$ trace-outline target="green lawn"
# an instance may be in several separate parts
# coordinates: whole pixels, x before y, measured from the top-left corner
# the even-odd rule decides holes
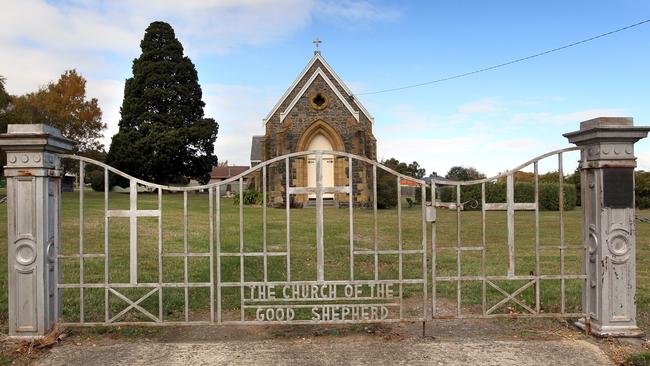
[[[291,209],[291,280],[316,280],[315,212],[313,208]],[[349,218],[347,209],[325,208],[325,280],[349,280]],[[158,282],[158,218],[140,218],[138,228],[139,282]],[[505,275],[507,267],[506,212],[488,212],[487,217],[487,243],[486,272],[490,275]],[[437,238],[437,276],[452,276],[456,274],[456,212],[438,209]],[[110,282],[128,282],[129,218],[111,218],[109,229]],[[207,253],[209,249],[209,220],[208,195],[189,193],[188,198],[189,216],[188,239],[189,253]],[[165,253],[183,253],[183,194],[164,194],[163,199],[163,244]],[[644,326],[650,312],[650,286],[648,266],[650,262],[650,224],[637,223],[638,312]],[[516,212],[516,275],[527,275],[535,272],[534,229],[534,214],[530,212]],[[104,234],[103,221],[104,195],[88,191],[85,195],[85,253],[103,253]],[[77,254],[79,250],[79,194],[63,193],[63,254]],[[565,227],[566,246],[565,273],[579,274],[581,263],[581,210],[566,212]],[[239,208],[229,199],[221,199],[221,249],[225,252],[239,252]],[[244,207],[244,239],[246,252],[262,252],[262,207]],[[354,249],[372,249],[374,245],[373,211],[365,209],[354,209]],[[405,204],[402,210],[403,249],[421,249],[421,215],[419,207],[409,209]],[[268,209],[267,245],[269,251],[284,251],[286,243],[286,223],[284,209]],[[378,223],[379,249],[398,249],[397,210],[379,210]],[[464,246],[479,246],[481,242],[481,211],[469,211],[461,213],[461,240]],[[209,288],[190,288],[189,293],[190,320],[209,320]],[[104,289],[85,289],[84,316],[86,321],[104,321]],[[543,246],[559,246],[559,214],[555,212],[541,212],[540,239]],[[461,288],[463,312],[481,313],[482,284],[478,281],[463,281]],[[163,304],[165,320],[182,320],[185,298],[183,289],[165,289]],[[541,307],[545,313],[560,311],[560,281],[548,280],[541,283]],[[189,257],[188,262],[188,282],[210,282],[208,257]],[[184,257],[165,257],[163,261],[163,282],[184,282]],[[438,282],[437,296],[440,300],[440,312],[455,311],[456,282]],[[63,294],[63,313],[66,321],[79,321],[79,289],[64,289]],[[85,261],[84,280],[88,283],[104,283],[104,258],[90,258]],[[545,274],[560,274],[559,249],[545,249],[540,254],[540,273]],[[566,312],[580,311],[582,280],[566,280]],[[468,276],[481,274],[481,251],[462,251],[461,273]],[[374,279],[374,255],[356,255],[355,260],[355,279]],[[379,259],[379,279],[396,279],[398,270],[396,255],[382,255]],[[422,258],[420,254],[404,255],[404,278],[422,278]],[[261,258],[247,257],[244,264],[245,280],[260,282],[263,278],[263,263]],[[223,291],[224,320],[232,313],[234,319],[238,316],[239,288]],[[222,281],[238,281],[240,276],[239,257],[229,257],[222,260]],[[286,261],[284,257],[269,257],[268,280],[284,280],[286,275]],[[79,283],[79,259],[64,259],[62,265],[64,283]],[[2,323],[6,325],[7,303],[7,266],[0,266],[0,311]],[[157,209],[158,194],[139,194],[138,209]],[[128,194],[110,193],[110,209],[128,209]],[[0,253],[6,253],[6,206],[0,209]],[[155,294],[140,304],[157,316],[159,295]],[[405,299],[422,297],[421,285],[404,286]],[[110,295],[110,312],[112,317],[126,306],[122,300]],[[535,294],[533,286],[521,294],[520,299],[534,308]],[[135,300],[150,289],[123,289],[122,293]],[[496,290],[487,289],[488,308],[503,297]],[[494,281],[509,292],[526,282]],[[520,307],[509,303],[496,312],[522,311]],[[127,320],[147,320],[133,310],[127,316]],[[427,277],[431,277],[429,264]]]

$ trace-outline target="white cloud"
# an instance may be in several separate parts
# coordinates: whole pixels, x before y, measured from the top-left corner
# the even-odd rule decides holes
[[[593,118],[600,117],[622,116],[626,113],[624,109],[590,109],[571,113],[567,113],[554,116],[553,121],[557,123],[576,122],[580,122],[588,120]]]
[[[0,34],[0,75],[7,77],[6,88],[11,94],[24,94],[57,79],[65,70],[75,68],[87,79],[87,97],[97,97],[104,114],[103,121],[109,125],[104,143],[110,143],[110,136],[116,132],[124,80],[130,76],[130,59],[139,55],[139,44],[145,29],[152,20],[163,20],[171,23],[190,56],[200,53],[227,53],[236,47],[279,42],[305,28],[315,15],[370,22],[392,20],[396,15],[395,11],[376,6],[364,1],[327,1],[319,4],[314,0],[279,0],[269,1],[247,0],[161,0],[153,1],[133,0],[102,2],[72,0],[55,4],[44,0],[24,0],[3,4],[0,20],[3,30]],[[243,144],[228,129],[229,123],[259,132],[262,115],[269,110],[260,111],[260,107],[250,107],[261,95],[254,93],[244,93],[236,86],[228,86],[223,89],[205,90],[206,114],[218,117],[222,127],[217,148],[225,155],[233,154],[235,160],[243,162],[248,161],[227,146]],[[242,128],[237,133],[249,138],[248,130]]]
[[[228,160],[230,164],[245,165],[250,164],[250,155],[251,139],[253,135],[259,135],[264,133],[262,121],[278,97],[277,91],[262,89],[245,85],[212,84],[203,87],[206,106],[206,116],[216,118],[220,128],[215,146],[215,152],[220,160]]]
[[[109,147],[112,135],[118,131],[118,124],[120,117],[120,108],[122,103],[123,95],[124,83],[120,81],[111,80],[93,79],[92,82],[87,82],[87,88],[86,92],[87,96],[98,99],[101,103],[101,107],[103,114],[102,118],[103,122],[107,123],[107,129],[104,133],[103,143],[107,149]]]
[[[420,110],[417,105],[407,103],[403,103],[390,107],[387,119],[378,120],[374,131],[378,138],[391,138],[397,135],[410,136],[417,134],[429,134],[434,132],[438,133],[454,129],[457,125],[468,121],[468,115],[460,113],[446,114],[428,114]]]
[[[164,20],[170,22],[177,32],[192,48],[204,51],[227,52],[230,48],[244,44],[258,44],[276,41],[292,34],[309,23],[314,3],[310,1],[290,0],[277,0],[272,2],[252,1],[122,1],[98,3],[80,1],[63,3],[56,6],[42,1],[29,0],[12,3],[4,7],[0,17],[3,28],[1,39],[23,42],[52,49],[83,50],[101,50],[113,52],[132,52],[137,49],[145,28],[152,20]]]
[[[368,1],[358,1],[345,0],[341,1],[321,1],[317,6],[319,14],[327,15],[336,18],[340,18],[353,21],[393,21],[398,19],[402,16],[401,12],[396,9],[380,7]]]
[[[573,112],[558,114],[554,114],[547,112],[539,112],[523,113],[517,114],[511,117],[511,121],[517,123],[525,123],[532,122],[537,124],[550,123],[560,124],[565,123],[572,123],[576,124],[583,121],[598,117],[603,117],[620,116],[625,115],[626,111],[625,109],[617,108],[606,108],[602,109],[591,109]]]
[[[462,105],[458,108],[458,112],[463,114],[480,113],[485,113],[494,112],[500,110],[498,104],[496,100],[492,98],[486,98],[476,101],[472,102]]]
[[[75,52],[97,50],[125,51],[137,46],[138,42],[137,34],[128,25],[128,16],[117,14],[109,10],[101,12],[81,3],[69,3],[61,4],[57,7],[47,2],[34,0],[12,2],[4,5],[3,10],[0,14],[0,22],[3,26],[3,31],[0,36],[0,41],[4,44],[11,42],[16,42],[34,47],[40,47],[50,50],[71,50]]]
[[[504,151],[511,151],[519,152],[523,150],[530,149],[536,149],[544,145],[538,140],[529,138],[517,138],[515,139],[511,139],[501,140],[495,141],[487,145],[490,149],[496,149]]]
[[[537,106],[541,105],[551,102],[556,103],[564,101],[564,98],[560,96],[540,96],[542,97],[537,97],[524,99],[514,100],[509,103],[516,106],[526,106],[524,107]]]
[[[532,139],[512,139],[494,142],[493,136],[488,135],[467,136],[452,138],[396,138],[378,139],[378,157],[382,159],[394,157],[401,161],[417,161],[430,174],[433,170],[440,175],[445,175],[451,167],[456,166],[474,167],[488,176],[493,176],[499,173],[516,167],[525,162],[542,154],[559,148],[566,147],[566,145],[558,146],[552,143],[545,143]],[[558,170],[556,156],[552,156],[541,161],[539,167],[540,173]],[[564,154],[564,169],[568,172],[573,171],[577,164],[578,154],[574,152]],[[650,153],[646,158],[650,167]],[[523,170],[530,170],[533,168],[529,167]]]
[[[638,163],[637,169],[641,170],[650,171],[650,152],[645,152],[647,153],[639,153],[638,156],[637,165]]]

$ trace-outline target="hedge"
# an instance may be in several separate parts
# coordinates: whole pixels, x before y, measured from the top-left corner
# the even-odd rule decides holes
[[[559,183],[539,183],[539,198],[540,210],[555,211],[559,210]],[[466,204],[464,209],[471,210],[481,210],[481,184],[468,186],[461,186],[461,202]],[[506,182],[485,183],[486,198],[486,202],[491,203],[501,203],[506,202]],[[534,183],[516,183],[514,189],[515,202],[520,203],[530,203],[534,202]],[[564,210],[571,210],[575,208],[577,199],[577,193],[575,185],[564,183]],[[440,201],[445,202],[456,202],[456,195],[455,188],[450,186],[438,188],[438,196]]]
[[[262,204],[263,198],[263,193],[255,190],[244,190],[243,197],[243,205],[255,205]],[[236,193],[234,197],[233,205],[238,205],[239,203],[240,194]]]

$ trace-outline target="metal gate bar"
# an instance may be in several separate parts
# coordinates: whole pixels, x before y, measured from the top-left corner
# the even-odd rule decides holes
[[[539,314],[541,309],[540,293],[541,289],[540,277],[541,273],[540,260],[540,234],[539,197],[539,184],[538,161],[533,162],[534,168],[534,182],[535,224],[535,273],[537,277],[535,281],[535,312]]]
[[[561,313],[565,313],[565,280],[564,276],[565,272],[565,249],[564,226],[564,187],[563,164],[563,159],[561,151],[558,155],[559,191],[559,203],[560,247],[560,263],[561,285]]]
[[[378,221],[377,190],[377,166],[372,164],[373,188],[373,216],[374,232],[373,236],[374,246],[374,277],[376,281],[379,280],[378,267],[378,254],[379,250],[378,243]]]
[[[451,181],[443,179],[432,179],[432,204],[437,205],[435,195],[437,185],[450,186],[455,189],[456,231],[456,276],[436,276],[436,222],[431,223],[432,257],[432,290],[431,301],[433,309],[433,318],[437,317],[436,298],[437,281],[456,281],[456,317],[462,318],[497,317],[510,314],[493,314],[499,306],[511,301],[519,305],[531,314],[515,314],[519,316],[562,316],[566,317],[584,316],[584,313],[567,313],[566,308],[566,280],[581,279],[586,280],[586,274],[566,274],[565,266],[566,258],[565,230],[564,226],[565,214],[564,202],[565,198],[563,158],[563,153],[580,149],[578,148],[568,148],[548,153],[527,162],[514,169],[490,178],[472,181]],[[559,179],[558,184],[559,202],[558,206],[559,218],[559,247],[540,246],[539,180],[538,161],[557,154]],[[487,245],[486,211],[507,211],[507,228],[508,266],[506,275],[488,275],[486,265]],[[514,213],[519,210],[534,210],[535,219],[535,273],[530,275],[516,275],[515,268]],[[461,212],[463,208],[461,200],[461,188],[469,185],[480,184],[481,190],[481,247],[463,246],[461,238]],[[461,281],[482,281],[481,314],[461,314]],[[524,168],[533,165],[534,174],[534,203],[516,203],[514,197],[514,174]],[[556,313],[541,313],[540,288],[541,280],[560,280],[560,311]],[[540,261],[540,251],[546,248],[560,248],[560,273],[556,275],[548,274],[541,274]],[[462,251],[481,250],[481,276],[462,276]],[[486,182],[495,181],[500,178],[506,178],[506,203],[486,203]],[[528,281],[512,293],[508,293],[493,282],[500,280]],[[535,292],[534,309],[519,301],[516,296],[532,286]],[[487,285],[506,297],[488,310],[487,306]],[[450,203],[439,203],[444,207],[451,207]],[[440,250],[449,249],[441,246]]]
[[[220,186],[215,187],[217,191],[215,196],[216,204],[216,213],[215,217],[216,221],[216,246],[217,274],[217,323],[222,323],[222,290],[221,267],[221,259],[222,255],[221,250],[221,199]]]
[[[398,235],[398,265],[399,287],[399,297],[400,301],[399,306],[399,320],[403,319],[403,282],[403,256],[402,252],[403,248],[402,231],[402,220],[401,216],[402,212],[401,191],[401,181],[399,175],[396,179],[397,187],[396,185],[397,197]]]
[[[353,184],[353,162],[352,157],[348,157],[348,182],[349,190],[348,197],[349,219],[349,253],[350,279],[354,281],[354,234],[353,211],[353,191],[354,193]]]
[[[285,157],[285,184],[286,224],[286,266],[287,282],[291,281],[291,260],[290,256],[291,250],[291,241],[290,234],[291,236],[290,223],[290,195],[289,191],[290,185],[290,164],[289,157]]]
[[[158,298],[159,318],[162,322],[163,318],[163,285],[162,287],[163,281],[163,218],[162,195],[162,188],[157,188],[158,196],[158,207],[160,214],[158,217]]]

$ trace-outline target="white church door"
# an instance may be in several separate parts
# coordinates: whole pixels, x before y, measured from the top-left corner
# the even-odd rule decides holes
[[[322,183],[323,187],[334,187],[334,156],[329,154],[323,154],[322,161]],[[332,151],[333,149],[329,140],[323,135],[319,133],[313,137],[307,150],[313,150]],[[307,171],[308,177],[307,182],[308,187],[316,187],[316,155],[308,155],[307,160]],[[324,199],[334,199],[334,193],[326,193],[322,195]],[[317,195],[313,194],[309,194],[309,199],[315,199]]]

